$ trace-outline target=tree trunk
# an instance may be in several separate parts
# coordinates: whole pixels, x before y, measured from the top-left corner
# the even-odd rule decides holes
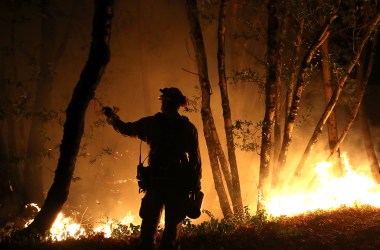
[[[291,108],[293,98],[294,88],[299,72],[299,68],[300,62],[299,63],[300,53],[300,49],[302,45],[302,39],[305,19],[301,19],[298,24],[298,28],[294,45],[292,64],[292,69],[289,82],[287,86],[285,105],[285,118],[286,116],[284,127],[284,133],[289,130],[288,125],[288,121],[287,117],[289,116]],[[278,188],[282,186],[283,181],[281,177],[284,169],[284,165],[287,157],[287,148],[281,146],[277,161],[276,174],[277,176],[272,183],[273,187]],[[281,155],[281,160],[280,158]]]
[[[306,148],[298,165],[294,174],[294,178],[300,175],[302,170],[322,131],[323,127],[326,123],[328,118],[335,106],[343,89],[345,83],[352,70],[357,63],[360,57],[362,51],[368,40],[374,32],[377,27],[380,20],[380,13],[378,13],[368,26],[369,27],[362,40],[358,47],[357,51],[354,55],[354,59],[348,67],[345,74],[340,78],[338,82],[338,86],[336,87],[334,92],[321,117],[315,129],[311,138],[310,139]]]
[[[337,150],[338,150],[340,146],[354,122],[356,118],[359,113],[359,110],[361,106],[366,87],[370,77],[373,67],[375,59],[376,53],[376,45],[377,37],[373,40],[371,47],[368,51],[362,53],[366,54],[360,60],[363,62],[359,63],[360,66],[357,71],[357,94],[358,92],[357,100],[352,109],[351,116],[341,134],[338,140],[334,146],[331,150],[330,154],[327,159],[328,162],[334,155]],[[372,171],[375,182],[378,182],[378,174]],[[309,185],[310,187],[312,185],[316,177],[316,174],[310,182]],[[366,72],[364,74],[364,68],[366,68]],[[363,130],[361,134],[364,134]],[[377,168],[371,168],[372,170]],[[372,154],[375,155],[374,151]]]
[[[333,22],[337,16],[332,16],[325,24],[319,32],[316,37],[310,48],[306,53],[300,65],[300,70],[297,76],[297,79],[292,98],[292,103],[290,108],[289,113],[286,119],[286,125],[284,131],[284,135],[281,149],[279,157],[279,164],[281,169],[285,166],[288,150],[292,139],[292,135],[296,119],[300,106],[301,97],[302,95],[307,73],[310,68],[311,61],[317,51],[323,42],[326,40],[330,33],[330,27]]]
[[[60,147],[60,156],[55,174],[54,181],[47,195],[47,197],[40,211],[36,216],[34,220],[23,232],[30,233],[40,233],[42,234],[50,228],[68,197],[70,187],[81,140],[83,134],[85,113],[89,103],[94,96],[96,88],[100,81],[110,57],[109,44],[113,12],[114,0],[95,0],[94,5],[95,9],[93,23],[92,42],[88,60],[82,72],[79,80],[74,90],[72,98],[66,111],[66,120],[64,124],[63,138]]]
[[[272,151],[272,135],[275,118],[276,97],[277,85],[277,80],[281,77],[277,75],[279,72],[278,68],[280,47],[280,16],[279,10],[281,1],[277,0],[270,0],[268,4],[268,10],[267,55],[267,69],[265,89],[265,112],[262,130],[262,137],[260,157],[259,189],[260,195],[265,199],[266,195],[269,190],[269,184],[270,162]],[[259,199],[257,206],[257,210],[261,209],[261,203]]]
[[[228,198],[224,187],[220,169],[219,166],[217,152],[215,149],[217,144],[220,144],[218,138],[215,138],[216,132],[215,125],[210,105],[210,99],[211,89],[208,75],[208,71],[206,55],[201,28],[198,15],[199,13],[196,0],[186,0],[186,8],[190,31],[190,35],[196,56],[199,80],[202,94],[202,102],[201,113],[204,130],[204,134],[206,141],[208,151],[216,190],[218,195],[221,208],[224,217],[228,217],[233,213],[228,202]]]
[[[364,76],[363,70],[358,70],[357,79],[357,84],[359,85],[357,93],[358,93],[357,100],[352,110],[351,114],[352,114],[336,144],[331,151],[330,156],[329,154],[328,160],[333,156],[336,151],[340,146],[354,122],[356,118],[360,108],[365,91],[367,85],[373,68],[376,55],[377,39],[378,41],[377,34],[374,40],[369,51],[368,62],[362,61],[364,62],[360,63],[361,67],[359,68],[363,69],[366,64],[366,71]]]
[[[234,140],[233,136],[232,123],[231,112],[228,94],[225,67],[225,34],[226,4],[226,0],[222,0],[220,4],[219,22],[218,29],[218,50],[217,54],[218,60],[218,64],[219,84],[221,95],[224,123],[227,144],[228,156],[231,171],[232,181],[232,192],[230,192],[234,213],[243,213],[243,205],[241,195],[240,183],[236,158]]]
[[[331,98],[333,90],[330,64],[329,51],[329,45],[328,43],[329,39],[325,39],[327,40],[321,45],[321,60],[323,77],[325,90],[325,99],[326,105]],[[332,151],[337,143],[338,139],[337,122],[336,117],[334,109],[327,121],[328,139],[329,143],[330,151]],[[334,169],[338,172],[336,173],[342,174],[342,169],[340,157],[340,149],[337,149],[335,154],[336,156],[334,160]]]
[[[274,128],[274,159],[278,159],[280,153],[281,147],[281,93],[283,62],[283,58],[285,42],[288,25],[288,17],[289,13],[287,4],[283,3],[279,9],[280,29],[281,31],[279,37],[279,41],[277,55],[277,59],[275,67],[276,72],[275,77],[276,75],[275,84],[276,88],[275,92],[275,105]],[[276,186],[278,180],[279,172],[279,166],[277,166],[277,161],[273,161],[272,178],[272,186]]]
[[[238,72],[242,70],[242,66],[243,62],[241,59],[242,55],[242,51],[241,46],[239,43],[239,40],[235,37],[235,33],[239,31],[240,26],[239,25],[239,14],[241,7],[242,3],[237,0],[231,0],[230,2],[229,15],[229,23],[230,31],[229,33],[231,38],[230,57],[231,72]]]
[[[293,56],[292,63],[292,70],[288,86],[287,86],[285,111],[286,117],[288,117],[291,109],[292,99],[293,99],[294,87],[299,73],[299,69],[300,61],[299,63],[300,53],[300,49],[302,46],[302,39],[304,28],[305,19],[301,19],[298,23],[298,27],[296,37],[294,44]],[[285,119],[284,131],[287,126],[287,122]]]

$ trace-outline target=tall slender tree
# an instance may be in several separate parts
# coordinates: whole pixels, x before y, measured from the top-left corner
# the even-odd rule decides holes
[[[291,70],[289,82],[287,84],[285,100],[285,119],[283,132],[288,131],[288,121],[287,117],[289,116],[291,108],[294,90],[295,85],[299,71],[299,64],[300,64],[299,60],[301,51],[304,26],[305,19],[301,18],[300,20],[297,20],[297,30],[293,49],[292,53],[291,66]],[[280,188],[283,183],[283,178],[281,177],[285,167],[285,163],[287,156],[287,149],[281,147],[279,153],[277,160],[277,164],[273,179],[272,184],[274,188]]]
[[[96,88],[100,81],[110,57],[109,43],[111,32],[111,25],[113,16],[114,0],[94,0],[94,10],[92,37],[92,41],[88,59],[73,93],[72,98],[67,108],[62,141],[60,147],[60,154],[54,180],[42,207],[32,223],[28,227],[21,232],[26,233],[43,233],[51,227],[54,221],[68,197],[78,152],[79,152],[80,144],[84,129],[85,112],[91,100],[94,96]]]
[[[280,29],[281,31],[278,39],[278,54],[276,59],[276,63],[275,70],[277,71],[275,75],[276,76],[275,83],[275,100],[274,129],[274,151],[273,153],[274,159],[278,159],[280,153],[282,136],[281,129],[282,120],[281,109],[281,99],[282,85],[284,58],[284,51],[287,32],[288,26],[289,12],[289,8],[287,3],[283,3],[279,8],[279,15]],[[277,182],[280,167],[277,166],[277,161],[273,161],[272,176],[272,185],[275,186]]]
[[[330,99],[335,85],[332,78],[332,70],[330,65],[332,64],[330,56],[329,45],[329,39],[328,37],[322,45],[320,49],[321,53],[320,57],[321,59],[321,64],[325,93],[325,102],[327,103]],[[338,140],[338,136],[337,121],[334,109],[327,122],[327,131],[330,150],[335,146]],[[334,160],[335,164],[334,163],[335,169],[338,173],[342,173],[342,168],[340,160],[340,149],[337,149],[335,154],[336,156]],[[322,12],[320,15],[320,23],[323,23],[327,20]],[[341,5],[339,0],[336,4],[337,8]],[[324,3],[320,0],[319,3],[321,5]]]
[[[231,171],[232,181],[232,189],[230,193],[232,201],[233,209],[235,213],[243,213],[243,205],[241,196],[241,192],[239,175],[238,168],[235,151],[235,147],[233,135],[232,124],[231,112],[229,99],[228,94],[226,75],[225,56],[225,39],[226,7],[227,0],[221,0],[220,7],[218,27],[218,50],[217,54],[218,62],[218,66],[219,84],[221,96],[224,121],[224,127],[226,136],[228,156]]]
[[[232,210],[229,204],[227,194],[223,183],[223,179],[218,160],[218,148],[221,148],[219,139],[216,130],[215,124],[210,105],[210,101],[211,89],[208,74],[208,70],[206,54],[203,40],[203,36],[199,19],[199,12],[196,0],[186,0],[186,8],[190,29],[190,36],[194,48],[198,69],[198,74],[202,97],[201,112],[203,126],[203,130],[206,141],[213,176],[216,190],[218,195],[221,208],[224,217],[228,217],[232,215]]]
[[[316,53],[321,45],[327,38],[330,34],[330,28],[333,22],[337,17],[336,15],[332,15],[329,19],[320,30],[317,34],[314,40],[311,45],[307,50],[300,64],[298,73],[296,79],[296,83],[294,87],[293,94],[291,100],[292,100],[286,120],[283,138],[282,145],[279,157],[279,164],[281,168],[285,166],[289,149],[293,134],[293,130],[295,125],[295,121],[299,111],[301,98],[302,96],[307,74],[309,71],[311,66],[311,62]]]
[[[272,150],[272,136],[275,119],[276,102],[277,86],[278,81],[281,77],[279,68],[281,47],[281,29],[280,25],[281,21],[281,17],[280,10],[283,2],[278,0],[269,0],[268,5],[268,15],[267,48],[267,70],[265,88],[265,112],[262,130],[262,137],[260,157],[259,189],[261,195],[265,197],[269,191],[269,177],[271,164]],[[260,199],[258,205],[258,209],[262,209]]]

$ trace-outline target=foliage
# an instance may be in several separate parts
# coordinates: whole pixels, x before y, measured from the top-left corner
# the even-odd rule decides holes
[[[255,126],[251,121],[248,121],[236,120],[234,124],[232,126],[235,144],[236,147],[243,151],[254,151],[259,152],[260,150],[260,133],[262,126],[262,121],[258,122]]]
[[[215,0],[203,0],[199,2],[199,6],[200,16],[202,23],[203,26],[206,27],[211,24],[216,23],[217,17],[217,7],[219,3],[219,1]]]
[[[377,249],[380,245],[379,235],[380,229],[377,224],[380,219],[380,209],[368,206],[358,207],[352,208],[343,207],[333,211],[319,211],[311,213],[307,213],[292,217],[270,217],[263,211],[259,211],[254,215],[250,215],[248,207],[245,207],[245,212],[227,219],[217,220],[208,210],[202,211],[209,216],[209,220],[195,226],[189,218],[184,221],[181,245],[181,249],[360,249]],[[36,238],[32,239],[15,239],[9,238],[10,233],[1,235],[0,248],[5,249],[96,249],[134,249],[138,241],[138,226],[133,234],[128,233],[134,227],[125,225],[115,228],[111,238],[104,238],[104,235],[95,233],[77,240],[71,239],[59,242],[41,241]]]
[[[184,110],[186,112],[190,112],[188,113],[195,112],[199,112],[200,108],[201,95],[201,91],[199,87],[200,86],[195,86],[196,94],[197,95],[193,95],[191,98],[187,97],[187,104]]]
[[[245,82],[254,83],[258,85],[260,90],[263,92],[264,92],[265,81],[261,75],[256,71],[250,68],[247,68],[240,71],[236,71],[232,73],[231,80],[232,78],[232,83],[235,84],[239,82]]]

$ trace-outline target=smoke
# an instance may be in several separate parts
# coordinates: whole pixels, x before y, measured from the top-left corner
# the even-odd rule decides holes
[[[97,99],[105,106],[117,106],[120,110],[118,114],[123,121],[134,121],[144,116],[152,115],[160,111],[159,89],[165,87],[179,87],[187,97],[199,96],[197,68],[188,33],[188,26],[183,1],[166,1],[147,0],[143,1],[118,1],[116,5],[111,42],[111,60],[96,94]],[[86,134],[82,141],[83,151],[76,164],[75,176],[77,180],[72,183],[69,198],[64,209],[70,211],[75,210],[83,214],[83,218],[95,221],[101,218],[121,219],[130,211],[138,221],[138,212],[142,195],[138,193],[138,188],[135,178],[139,155],[140,140],[124,137],[117,133],[109,126],[94,126],[95,122],[100,118],[96,107],[89,106],[86,117]],[[65,108],[87,57],[90,40],[91,11],[83,12],[82,20],[71,37],[66,53],[57,69],[54,93],[57,110]],[[285,181],[291,177],[302,153],[323,110],[324,99],[321,82],[306,88],[288,157],[288,168],[283,176]],[[233,120],[249,120],[256,124],[264,118],[264,98],[258,86],[252,83],[243,83],[229,86]],[[255,152],[244,152],[237,150],[237,156],[242,192],[243,204],[251,206],[251,211],[255,211],[258,193],[259,155]],[[208,57],[209,74],[213,92],[211,98],[214,117],[223,147],[225,140],[222,110],[218,86],[216,56],[216,24],[212,23],[204,31],[206,50]],[[217,218],[222,216],[215,190],[204,137],[200,112],[187,113],[180,111],[195,124],[198,130],[203,167],[202,189],[205,194],[204,209],[211,211]],[[363,160],[363,148],[360,136],[354,128],[342,146],[342,150],[350,151],[349,157],[356,161]],[[328,156],[327,139],[324,131],[309,160],[310,164],[323,160]],[[56,159],[46,161],[45,191],[48,190],[54,177],[53,167]],[[57,140],[51,143],[52,149],[58,144],[63,129],[58,126],[50,131]],[[345,111],[338,108],[339,123],[346,118]],[[148,153],[148,147],[143,143],[141,152],[143,159]],[[205,220],[207,215],[202,215],[197,221]],[[264,69],[257,66],[262,73]],[[380,133],[377,129],[376,136]]]

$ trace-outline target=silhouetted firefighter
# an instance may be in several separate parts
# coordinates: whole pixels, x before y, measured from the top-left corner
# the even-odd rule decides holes
[[[142,167],[141,160],[138,169],[139,189],[146,193],[142,200],[139,214],[142,219],[140,241],[140,249],[153,249],[155,244],[157,229],[164,206],[165,208],[165,226],[160,245],[160,249],[179,249],[179,236],[183,220],[187,215],[191,218],[196,218],[200,216],[200,211],[194,215],[189,213],[190,199],[196,197],[204,198],[201,189],[201,160],[199,150],[197,129],[187,118],[178,113],[179,108],[186,105],[186,98],[177,87],[160,89],[161,111],[154,115],[142,118],[134,122],[122,122],[110,107],[104,107],[103,112],[107,117],[108,123],[112,125],[114,129],[124,135],[138,138],[147,143],[150,147],[148,162],[149,167]]]

